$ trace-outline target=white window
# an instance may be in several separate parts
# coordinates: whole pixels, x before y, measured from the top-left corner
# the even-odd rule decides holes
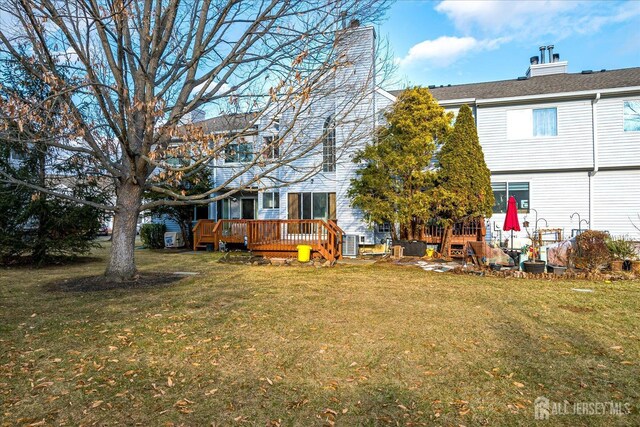
[[[383,223],[378,223],[377,226],[377,231],[380,233],[390,233],[391,231],[391,226],[390,222],[385,222]]]
[[[17,162],[25,160],[26,158],[25,154],[19,151],[16,151],[12,149],[10,151],[10,161],[14,161]]]
[[[336,167],[336,137],[335,124],[333,119],[330,115],[324,122],[323,131],[323,159],[322,168],[323,172],[334,172]]]
[[[623,119],[624,125],[624,131],[635,132],[640,131],[640,100],[631,100],[627,101],[624,101]]]
[[[532,109],[533,117],[533,137],[550,136],[557,136],[557,108],[544,108],[540,109]]]
[[[557,136],[557,108],[553,107],[552,108],[530,109],[525,109],[511,110],[507,111],[507,139],[512,140],[527,139],[541,137]]]
[[[530,208],[529,203],[530,198],[529,183],[527,182],[493,182],[492,187],[495,201],[493,208],[493,213],[506,213],[508,200],[511,196],[514,196],[516,200],[519,213],[528,213]]]
[[[263,193],[263,209],[279,209],[280,205],[279,206],[280,197],[279,192],[267,192]]]
[[[225,163],[249,162],[253,161],[253,148],[251,142],[247,142],[244,138],[241,138],[228,144],[225,148]]]
[[[273,136],[264,136],[263,139],[263,146],[264,144],[263,154],[264,158],[269,159],[277,159],[279,156],[280,140],[276,138],[275,141]]]

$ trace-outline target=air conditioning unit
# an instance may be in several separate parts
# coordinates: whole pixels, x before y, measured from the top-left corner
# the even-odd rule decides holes
[[[358,255],[359,239],[359,235],[345,235],[343,245],[343,256],[348,257],[355,257]]]
[[[177,232],[166,232],[164,235],[164,240],[166,249],[167,248],[176,248],[183,247],[185,244],[181,233]]]

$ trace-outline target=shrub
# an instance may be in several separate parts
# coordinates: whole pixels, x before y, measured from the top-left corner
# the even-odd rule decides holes
[[[613,258],[619,260],[629,260],[635,258],[635,248],[633,242],[624,237],[619,237],[617,238],[609,238],[606,240],[606,244]]]
[[[143,243],[145,247],[152,249],[164,249],[164,235],[167,227],[163,224],[148,223],[142,225],[140,231],[140,236]]]
[[[574,265],[578,268],[582,268],[591,271],[598,271],[604,269],[610,261],[612,255],[610,250],[607,245],[607,241],[610,236],[605,232],[592,230],[588,230],[580,234],[576,238],[576,247]]]

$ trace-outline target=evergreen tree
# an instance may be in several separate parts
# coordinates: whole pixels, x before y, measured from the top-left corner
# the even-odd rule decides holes
[[[17,255],[29,255],[34,265],[39,266],[57,255],[74,255],[88,252],[104,218],[101,210],[65,199],[55,199],[40,191],[34,190],[35,187],[60,189],[72,197],[102,203],[108,198],[108,193],[97,177],[89,173],[86,158],[81,155],[69,156],[61,163],[52,161],[60,154],[52,147],[36,142],[24,142],[35,139],[62,140],[64,123],[60,119],[59,106],[50,102],[50,88],[45,82],[32,76],[21,64],[13,60],[4,60],[0,76],[3,82],[0,92],[0,97],[7,99],[17,94],[29,100],[41,113],[35,121],[21,125],[3,116],[4,129],[0,135],[0,169],[14,177],[16,182],[0,182],[0,262],[7,262]],[[59,129],[61,135],[50,134],[52,129]]]
[[[491,185],[490,172],[485,162],[483,152],[479,142],[473,114],[468,105],[463,105],[460,109],[452,132],[446,139],[437,156],[439,167],[437,174],[436,185],[432,194],[433,212],[439,223],[445,227],[445,240],[441,248],[443,253],[447,253],[451,235],[451,228],[454,223],[479,219],[491,216],[494,203],[494,197]]]
[[[387,222],[400,225],[400,236],[393,231],[394,238],[419,239],[423,232],[425,224],[432,217],[430,195],[434,182],[432,162],[438,141],[443,139],[449,132],[452,115],[439,106],[427,88],[414,87],[403,91],[391,110],[385,114],[387,125],[378,129],[376,140],[356,155],[354,161],[363,166],[352,181],[349,193],[353,206],[362,209],[370,223],[380,223]]]

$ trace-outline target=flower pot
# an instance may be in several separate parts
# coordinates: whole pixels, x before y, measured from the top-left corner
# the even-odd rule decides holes
[[[547,271],[552,274],[558,275],[562,275],[566,272],[567,268],[568,267],[552,265],[547,265]]]
[[[538,274],[544,273],[546,264],[544,261],[526,261],[523,263],[524,267],[524,271],[529,273]]]
[[[623,265],[624,261],[622,260],[614,260],[610,262],[610,267],[612,272],[621,272],[623,269]]]
[[[631,264],[631,270],[634,274],[639,275],[640,275],[640,261],[632,261]]]

